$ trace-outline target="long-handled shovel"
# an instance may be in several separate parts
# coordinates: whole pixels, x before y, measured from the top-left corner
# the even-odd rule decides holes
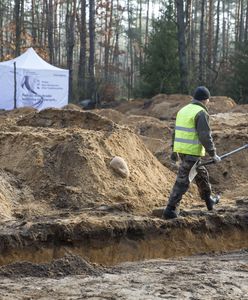
[[[205,161],[200,161],[200,160],[195,163],[191,169],[189,173],[189,180],[191,183],[197,174],[197,168],[201,166],[204,166],[209,165],[214,163],[216,162],[212,159]],[[222,155],[221,157],[220,155],[221,160],[222,160],[231,155],[238,152],[248,148],[248,144],[245,145],[239,148],[235,149],[232,151]]]

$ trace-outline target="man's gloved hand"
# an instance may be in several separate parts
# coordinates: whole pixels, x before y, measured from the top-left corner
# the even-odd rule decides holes
[[[177,162],[179,159],[178,153],[174,152],[172,152],[170,156],[171,160],[175,162]]]
[[[217,163],[221,161],[221,157],[216,154],[213,156],[213,159],[216,164]]]

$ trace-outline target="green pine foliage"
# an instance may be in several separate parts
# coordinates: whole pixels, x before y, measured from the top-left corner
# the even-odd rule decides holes
[[[231,70],[229,79],[227,83],[228,85],[227,89],[228,93],[228,96],[232,97],[234,99],[240,104],[247,104],[248,102],[248,42],[244,42],[237,45],[235,53],[231,58],[230,60]]]
[[[180,79],[179,72],[178,47],[177,34],[177,28],[172,5],[169,5],[163,13],[161,17],[153,22],[153,29],[149,38],[149,43],[146,52],[146,59],[141,72],[141,77],[140,96],[150,97],[159,93],[166,93],[168,94],[178,92]]]

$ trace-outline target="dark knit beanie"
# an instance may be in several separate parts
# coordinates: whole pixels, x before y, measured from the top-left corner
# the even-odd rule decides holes
[[[194,92],[194,97],[193,95],[194,99],[195,99],[199,101],[202,101],[210,98],[210,93],[208,89],[204,86],[199,86],[199,88],[198,86]]]

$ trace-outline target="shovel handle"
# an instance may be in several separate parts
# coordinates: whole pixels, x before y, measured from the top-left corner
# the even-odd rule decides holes
[[[245,145],[232,151],[222,155],[221,157],[220,155],[221,160],[222,160],[231,155],[238,152],[248,148],[248,144]],[[202,166],[209,165],[215,163],[214,159],[211,159],[207,161],[200,162],[198,166]]]

